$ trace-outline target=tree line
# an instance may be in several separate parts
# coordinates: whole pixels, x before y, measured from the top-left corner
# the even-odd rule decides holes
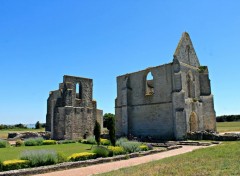
[[[240,121],[240,115],[224,115],[220,116],[217,116],[216,119],[217,122],[227,122],[236,121]]]
[[[0,130],[16,129],[28,129],[27,125],[20,123],[18,124],[10,125],[0,124]],[[44,123],[40,123],[38,120],[35,125],[35,129],[45,128],[46,124]]]

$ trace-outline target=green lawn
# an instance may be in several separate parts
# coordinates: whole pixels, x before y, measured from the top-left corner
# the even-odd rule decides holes
[[[20,154],[22,151],[31,150],[35,150],[44,149],[48,150],[50,149],[54,150],[58,152],[61,152],[67,157],[74,153],[77,153],[87,151],[91,148],[91,145],[78,143],[73,143],[69,144],[65,144],[51,145],[35,146],[31,146],[25,147],[27,146],[19,147],[14,147],[4,148],[0,148],[0,160],[2,161],[12,159],[18,159]]]
[[[240,131],[240,121],[236,122],[217,122],[217,131],[220,132],[227,132],[236,131]]]
[[[196,150],[190,153],[182,154],[177,156],[171,157],[157,161],[154,161],[146,164],[142,164],[137,166],[126,168],[103,174],[99,174],[102,176],[113,176],[111,175],[123,176],[127,175],[134,176],[144,175],[151,176],[158,176],[156,175],[162,176],[166,175],[179,176],[191,175],[192,176],[202,176],[209,175],[213,176],[222,175],[226,176],[229,175],[240,175],[240,142],[226,142],[222,144],[217,146]]]
[[[28,131],[35,132],[45,131],[45,128],[37,129],[20,129],[16,128],[16,129],[0,130],[0,139],[6,139],[8,137],[8,133],[13,132],[24,132]]]

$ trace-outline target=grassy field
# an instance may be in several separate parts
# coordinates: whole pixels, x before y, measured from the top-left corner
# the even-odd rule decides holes
[[[240,131],[240,121],[236,122],[218,122],[217,125],[217,131],[220,132],[227,132],[236,131]]]
[[[0,149],[0,160],[2,161],[12,159],[18,159],[22,151],[31,150],[38,150],[42,149],[47,150],[54,150],[58,152],[62,152],[67,157],[74,153],[84,152],[88,151],[89,152],[92,145],[77,143],[71,143],[69,144],[51,145],[36,146],[32,146],[24,147],[26,146],[20,147],[1,148]]]
[[[217,146],[196,150],[192,152],[172,157],[157,161],[154,161],[149,163],[127,168],[103,174],[100,174],[100,176],[110,176],[114,175],[123,176],[127,175],[134,176],[145,175],[149,176],[164,175],[183,176],[188,175],[195,176],[212,175],[210,176],[219,175],[225,175],[223,176],[232,175],[240,175],[240,169],[239,165],[240,161],[240,142],[226,142],[222,144]]]
[[[35,132],[45,131],[45,128],[37,129],[16,129],[18,128],[14,129],[2,130],[0,130],[0,139],[6,139],[8,137],[8,133],[13,132],[24,132],[28,131]]]

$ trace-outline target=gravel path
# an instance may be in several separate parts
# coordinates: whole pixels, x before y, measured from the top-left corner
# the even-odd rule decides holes
[[[108,163],[99,164],[85,167],[77,168],[61,171],[59,171],[48,173],[36,175],[37,176],[86,176],[101,173],[107,172],[119,169],[121,168],[133,166],[145,163],[156,160],[159,160],[164,158],[181,154],[193,151],[193,150],[201,148],[203,148],[206,146],[184,146],[181,148],[177,149],[159,153],[145,156],[141,157],[133,158],[126,160],[117,161]]]

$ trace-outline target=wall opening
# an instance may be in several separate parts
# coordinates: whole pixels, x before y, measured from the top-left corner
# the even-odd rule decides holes
[[[197,116],[195,112],[192,112],[190,115],[189,124],[190,128],[190,132],[193,132],[198,131],[198,121]]]
[[[154,80],[153,76],[151,72],[149,72],[146,77],[146,90],[145,95],[153,95],[154,93]]]
[[[80,83],[76,83],[76,98],[81,99],[82,99],[82,91],[81,84]]]
[[[191,73],[188,73],[187,76],[187,87],[188,91],[187,89],[188,94],[188,98],[195,98],[195,89],[193,77]]]

